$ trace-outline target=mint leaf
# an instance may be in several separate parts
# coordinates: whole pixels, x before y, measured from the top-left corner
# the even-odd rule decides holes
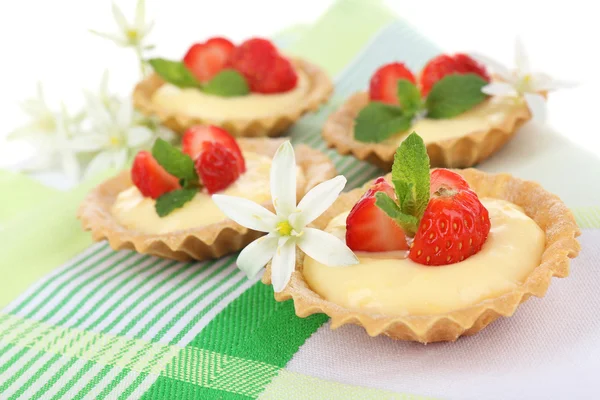
[[[426,100],[427,117],[434,119],[445,119],[454,117],[472,108],[485,100],[488,96],[481,91],[483,86],[487,85],[486,81],[478,75],[470,73],[462,75],[454,74],[446,76],[434,84]]]
[[[384,192],[376,192],[376,206],[383,210],[386,214],[396,221],[408,235],[414,235],[418,227],[419,221],[416,217],[403,213],[397,203]]]
[[[411,81],[404,79],[399,79],[397,82],[397,90],[399,103],[405,114],[410,115],[414,115],[422,106],[421,94],[418,88]]]
[[[401,143],[396,152],[392,169],[392,182],[394,185],[399,204],[400,209],[402,213],[413,216],[420,220],[429,201],[430,193],[430,164],[425,144],[420,136],[413,132]]]
[[[404,132],[410,128],[412,119],[412,115],[405,115],[400,108],[379,102],[370,102],[367,106],[362,109],[355,120],[354,135],[356,140],[363,142],[368,142],[377,143],[382,141],[397,133]]]
[[[224,97],[229,97],[242,96],[248,94],[250,91],[247,81],[239,72],[231,69],[226,69],[221,71],[205,84],[202,90],[206,93]]]
[[[198,178],[192,158],[164,140],[159,138],[155,142],[152,149],[152,155],[165,170],[172,175],[185,181],[186,185],[190,182],[197,182]]]
[[[185,88],[190,87],[197,88],[201,87],[201,83],[196,79],[182,62],[178,61],[172,61],[160,58],[155,58],[153,59],[149,59],[148,62],[159,76],[164,80],[172,84],[181,88]]]
[[[169,214],[176,209],[181,207],[193,199],[195,195],[198,191],[197,189],[179,189],[167,193],[159,197],[156,201],[155,205],[155,209],[157,213],[161,218]]]

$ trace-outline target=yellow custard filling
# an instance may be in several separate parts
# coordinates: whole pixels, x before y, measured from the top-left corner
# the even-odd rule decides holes
[[[481,200],[490,213],[491,228],[488,238],[480,252],[461,262],[445,266],[429,267],[415,263],[409,259],[386,258],[384,253],[372,255],[357,253],[360,263],[350,267],[328,267],[308,257],[304,260],[303,274],[310,287],[327,300],[351,309],[390,315],[425,315],[443,313],[467,307],[489,298],[496,297],[511,290],[521,283],[532,270],[539,264],[545,244],[545,235],[542,229],[517,206],[504,200],[485,198]],[[326,230],[344,239],[347,212],[333,218]]]
[[[155,210],[155,199],[144,197],[136,187],[132,186],[119,194],[112,208],[111,212],[118,222],[126,228],[149,234],[161,234],[204,226],[223,221],[226,217],[215,204],[207,192],[201,191],[188,203],[164,217],[159,217]],[[250,152],[243,152],[246,163],[246,172],[239,177],[236,181],[221,193],[228,195],[246,198],[258,203],[270,202],[270,185],[269,181],[271,164],[271,158]],[[298,168],[297,178],[301,185],[304,179],[302,171]]]
[[[457,138],[469,134],[482,131],[487,131],[498,126],[502,125],[508,116],[523,107],[523,102],[517,99],[496,96],[490,98],[472,109],[450,119],[422,119],[418,121],[406,132],[395,135],[382,143],[397,146],[405,139],[407,132],[416,131],[423,139],[425,143],[435,142],[450,139]]]
[[[161,86],[153,95],[152,102],[164,110],[199,118],[206,118],[215,120],[238,119],[248,119],[264,117],[279,113],[300,101],[310,89],[310,81],[306,74],[297,69],[298,80],[295,88],[287,92],[271,94],[251,93],[245,96],[233,97],[224,97],[202,93],[199,89],[187,88],[182,89],[167,83]]]

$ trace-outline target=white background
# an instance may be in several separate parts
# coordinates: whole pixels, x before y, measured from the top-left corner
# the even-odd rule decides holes
[[[600,156],[600,130],[598,126],[600,82],[597,57],[600,30],[594,1],[463,1],[403,0],[385,2],[388,6],[448,51],[478,51],[508,63],[512,62],[513,40],[517,34],[524,38],[533,66],[554,76],[579,82],[579,88],[554,93],[549,102],[549,124],[562,135]],[[124,95],[129,94],[138,77],[138,67],[132,53],[88,33],[89,28],[108,32],[116,30],[107,0],[21,0],[0,2],[0,111],[0,137],[26,120],[17,103],[34,94],[36,81],[43,81],[50,103],[57,105],[62,100],[74,110],[82,104],[81,88],[95,89],[104,70],[109,69],[111,73],[111,89]],[[319,17],[333,1],[319,0],[238,0],[193,1],[189,0],[147,0],[147,15],[157,22],[149,41],[157,45],[155,53],[164,57],[181,58],[191,43],[216,35],[225,35],[238,42],[250,36],[269,36],[296,23],[308,24]],[[118,0],[118,4],[129,19],[133,16],[135,0]],[[14,156],[0,149],[0,165],[5,164]]]

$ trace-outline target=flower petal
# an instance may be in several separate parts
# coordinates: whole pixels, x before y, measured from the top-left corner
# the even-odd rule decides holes
[[[357,264],[359,261],[356,256],[344,242],[332,234],[313,228],[305,228],[302,235],[298,238],[297,244],[303,252],[320,263],[331,267],[338,266],[345,266]]]
[[[121,10],[119,8],[113,0],[112,7],[112,13],[115,20],[118,26],[122,32],[126,32],[129,28],[127,21]]]
[[[555,79],[546,74],[539,73],[534,75],[533,80],[533,87],[536,92],[543,91],[553,91],[558,89],[567,88],[572,88],[578,85],[576,82],[571,81],[567,81]]]
[[[514,87],[507,83],[503,82],[492,82],[485,86],[481,89],[483,93],[493,96],[510,97],[514,97],[518,95],[518,94]]]
[[[531,70],[528,56],[525,50],[522,40],[518,36],[515,40],[515,65],[519,75],[523,76],[524,75],[531,73]]]
[[[113,160],[112,160],[114,168],[119,171],[125,168],[126,164],[127,164],[128,154],[128,150],[124,148],[121,149],[115,150],[114,149],[112,156]]]
[[[525,93],[524,98],[527,104],[529,109],[531,112],[534,120],[539,121],[545,121],[546,117],[546,103],[545,99],[542,95],[535,93]]]
[[[282,216],[286,217],[296,209],[296,167],[294,150],[290,142],[286,140],[278,149],[272,161],[270,173],[270,185],[272,201],[278,216]]]
[[[220,210],[229,218],[241,225],[250,229],[263,232],[269,232],[274,229],[276,222],[276,216],[271,212],[262,206],[247,199],[239,197],[215,194],[212,199]]]
[[[131,100],[125,99],[121,104],[117,112],[116,119],[117,125],[126,130],[132,124],[133,114],[133,106]]]
[[[281,292],[287,285],[295,268],[296,258],[296,242],[290,237],[283,237],[279,239],[277,248],[271,264],[271,276],[274,292]]]
[[[135,26],[138,31],[140,31],[144,28],[145,22],[145,0],[138,0],[136,7],[135,22]]]
[[[277,249],[279,237],[275,234],[271,233],[259,238],[251,243],[242,250],[237,259],[237,267],[241,270],[250,278],[254,277],[273,257]]]
[[[112,41],[118,45],[123,47],[127,46],[127,42],[123,37],[113,34],[106,33],[93,30],[90,29],[89,32],[96,35],[108,40]]]
[[[113,157],[112,152],[108,151],[102,151],[95,156],[90,162],[86,168],[83,176],[86,180],[110,168],[113,164]]]
[[[68,143],[69,148],[75,151],[80,152],[92,152],[99,151],[103,149],[109,145],[108,136],[104,134],[90,133],[92,134],[87,134],[77,135],[70,139]]]
[[[80,173],[80,166],[78,161],[74,153],[67,150],[63,149],[60,155],[60,161],[62,169],[65,174],[70,181],[75,182],[79,181]]]
[[[130,128],[126,131],[126,138],[127,146],[135,148],[142,146],[152,140],[153,134],[151,130],[145,127],[141,126],[137,126]]]
[[[477,53],[469,53],[469,55],[489,68],[496,74],[500,76],[504,80],[511,80],[512,76],[511,71],[507,67],[493,59],[484,55]]]
[[[299,231],[305,226],[313,221],[329,208],[338,197],[340,193],[343,189],[347,181],[344,176],[339,175],[331,179],[321,183],[311,189],[303,198],[297,206],[297,212],[292,213],[289,218],[290,222],[294,228]]]

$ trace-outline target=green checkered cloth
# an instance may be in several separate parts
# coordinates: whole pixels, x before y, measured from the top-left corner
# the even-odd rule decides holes
[[[234,255],[202,263],[182,263],[124,251],[115,252],[105,243],[92,244],[73,216],[80,201],[97,179],[69,192],[54,192],[20,176],[1,172],[0,187],[11,189],[0,210],[0,277],[0,399],[8,399],[374,399],[424,399],[433,397],[461,397],[473,371],[466,370],[461,378],[427,373],[448,362],[420,345],[393,342],[383,338],[372,339],[355,326],[330,333],[325,315],[296,318],[292,301],[274,302],[272,288],[246,276],[236,268]],[[336,91],[329,105],[295,125],[290,134],[294,143],[304,143],[327,152],[352,189],[383,172],[375,167],[327,150],[319,134],[325,118],[351,93],[365,87],[372,72],[385,61],[404,60],[416,70],[440,50],[403,21],[396,20],[378,2],[338,1],[315,25],[286,31],[276,39],[293,53],[312,59],[325,67],[336,77]],[[590,241],[600,238],[600,215],[595,206],[577,210],[578,219]],[[472,398],[502,398],[503,392],[483,390]],[[437,352],[453,352],[458,344],[448,350],[438,347]],[[445,355],[452,361],[460,356]]]

